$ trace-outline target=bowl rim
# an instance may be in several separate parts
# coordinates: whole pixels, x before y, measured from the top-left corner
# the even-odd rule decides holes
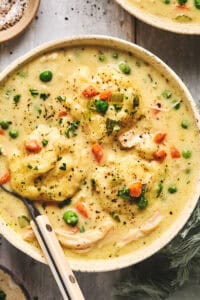
[[[172,32],[179,34],[192,35],[200,35],[200,21],[199,24],[193,23],[177,23],[174,21],[163,18],[158,17],[151,14],[142,12],[143,11],[132,4],[128,2],[130,0],[115,0],[117,3],[132,15],[151,26],[167,31]]]
[[[200,117],[195,103],[189,91],[183,82],[177,74],[154,54],[137,45],[118,38],[100,35],[83,35],[64,38],[46,43],[33,49],[23,56],[17,59],[12,63],[3,71],[0,74],[0,84],[13,72],[19,67],[24,65],[28,62],[41,55],[52,51],[64,48],[70,48],[76,46],[98,46],[117,49],[123,51],[129,52],[143,60],[145,60],[160,72],[160,73],[165,75],[179,90],[182,96],[188,104],[196,121],[196,125],[200,130]],[[89,259],[89,260],[69,258],[69,262],[73,270],[84,272],[103,272],[116,270],[130,266],[140,262],[148,258],[160,250],[170,242],[178,233],[183,227],[191,215],[198,201],[200,193],[200,170],[199,170],[195,192],[184,208],[180,213],[179,216],[167,230],[158,238],[149,245],[131,253],[107,260],[101,259]],[[8,226],[2,218],[0,218],[0,232],[10,243],[23,252],[38,261],[45,263],[45,259],[41,254],[38,249],[29,243],[24,241],[16,232]]]

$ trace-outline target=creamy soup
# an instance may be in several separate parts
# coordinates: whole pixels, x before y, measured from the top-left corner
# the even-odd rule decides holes
[[[14,191],[34,201],[42,214],[47,214],[68,257],[91,258],[110,258],[134,251],[151,243],[171,226],[193,194],[198,175],[199,167],[200,146],[198,129],[191,109],[171,82],[150,65],[131,54],[105,48],[84,47],[63,49],[43,55],[35,59],[16,71],[1,84],[0,93],[0,150],[0,183],[7,185]],[[29,224],[30,218],[23,204],[19,200],[0,191],[0,215],[24,240],[38,247],[32,230]]]
[[[127,2],[139,8],[145,12],[152,14],[158,17],[165,18],[172,20],[176,22],[185,23],[200,23],[200,1],[198,0],[128,0],[123,2]]]

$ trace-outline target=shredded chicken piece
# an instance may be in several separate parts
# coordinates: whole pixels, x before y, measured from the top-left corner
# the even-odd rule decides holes
[[[23,231],[22,236],[22,238],[26,241],[31,242],[35,239],[35,235],[31,226],[26,227]]]
[[[83,253],[88,251],[98,242],[103,239],[114,226],[114,222],[109,218],[103,222],[99,228],[93,230],[89,230],[84,233],[76,233],[72,234],[72,233],[62,229],[55,229],[55,232],[59,241],[64,247],[75,250],[78,253]],[[31,242],[35,239],[35,235],[31,226],[24,228],[22,235],[22,238],[27,241]]]
[[[157,149],[157,145],[153,142],[153,138],[152,134],[147,133],[137,134],[134,133],[134,128],[131,128],[131,129],[121,134],[118,139],[120,143],[121,147],[127,149],[135,147],[141,157],[145,159],[149,160],[153,159],[153,154]]]
[[[140,228],[136,228],[130,229],[128,233],[122,238],[122,240],[117,243],[118,248],[119,247],[122,247],[131,242],[139,239],[143,237],[149,233],[157,228],[161,222],[163,218],[163,217],[159,211],[156,211]]]
[[[144,234],[149,233],[159,226],[159,225],[161,222],[163,218],[163,216],[159,213],[161,212],[157,211],[144,223],[143,227],[142,225],[140,229]]]
[[[98,242],[103,239],[114,226],[114,225],[113,221],[109,218],[109,219],[105,220],[99,228],[93,230],[89,230],[84,233],[77,233],[73,235],[69,234],[67,231],[59,229],[55,230],[56,233],[59,240],[63,246],[70,249],[79,250],[84,250],[89,249],[95,245]]]

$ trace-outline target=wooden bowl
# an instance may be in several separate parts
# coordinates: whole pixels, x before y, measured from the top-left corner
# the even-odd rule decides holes
[[[0,75],[0,84],[11,74],[24,65],[39,56],[45,54],[50,51],[71,47],[97,46],[114,48],[117,51],[126,51],[131,53],[146,62],[161,73],[173,84],[174,88],[178,89],[181,95],[181,97],[188,105],[191,109],[196,120],[196,125],[200,130],[200,119],[197,108],[189,91],[180,78],[163,62],[157,57],[143,48],[134,44],[116,38],[105,36],[80,36],[78,37],[64,38],[60,40],[47,43],[34,49],[24,56],[18,59],[3,71]],[[187,202],[176,219],[161,236],[158,236],[152,243],[133,252],[117,257],[109,259],[78,259],[70,258],[68,259],[73,270],[85,272],[95,272],[115,270],[135,264],[149,257],[154,254],[169,243],[178,233],[183,227],[191,215],[198,201],[200,193],[200,171],[199,169],[197,181],[193,188],[194,193]],[[6,223],[1,217],[0,219],[0,232],[11,244],[33,258],[41,262],[46,262],[40,250],[26,241],[10,227]],[[195,138],[200,138],[200,135]]]
[[[200,35],[200,22],[199,24],[189,23],[178,23],[173,21],[169,19],[166,19],[159,17],[153,15],[145,12],[138,8],[133,4],[131,4],[129,0],[114,0],[131,14],[142,21],[152,26],[168,31],[174,32],[180,34]]]
[[[0,31],[0,43],[4,42],[16,37],[17,36],[25,30],[26,28],[31,22],[35,16],[37,12],[40,2],[40,0],[30,0],[28,6],[25,8],[24,13],[22,17],[17,23],[5,30]]]

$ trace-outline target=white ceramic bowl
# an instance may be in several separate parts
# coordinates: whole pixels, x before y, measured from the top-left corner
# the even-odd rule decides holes
[[[11,73],[37,56],[52,50],[67,47],[92,45],[93,46],[107,46],[112,47],[118,50],[122,50],[128,51],[147,62],[169,79],[180,92],[184,100],[188,102],[198,123],[200,120],[194,103],[191,95],[179,77],[164,63],[158,58],[151,53],[136,45],[116,38],[101,36],[83,36],[79,37],[73,37],[51,42],[38,47],[13,63],[0,74],[0,84]],[[195,190],[194,195],[186,205],[174,223],[161,236],[149,245],[132,253],[115,258],[104,260],[80,260],[70,259],[71,266],[74,270],[81,271],[94,272],[115,270],[135,264],[151,256],[162,248],[174,238],[187,221],[196,205],[200,194],[200,169],[199,172],[199,180],[194,188]],[[0,231],[5,238],[16,247],[25,253],[38,261],[45,262],[44,259],[38,249],[26,242],[10,228],[5,224],[4,220],[0,219]]]
[[[133,4],[131,4],[129,0],[114,0],[117,2],[126,10],[131,14],[142,21],[157,28],[177,33],[182,34],[191,34],[200,35],[200,22],[199,24],[189,23],[181,23],[175,22],[169,19],[166,19],[152,15],[153,14],[146,13],[142,10],[138,8]]]

